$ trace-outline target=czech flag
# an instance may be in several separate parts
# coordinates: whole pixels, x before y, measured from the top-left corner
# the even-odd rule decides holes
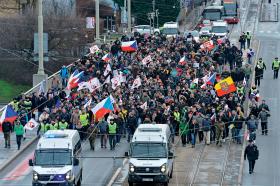
[[[214,85],[216,78],[216,73],[215,73],[209,77],[206,83],[206,84],[210,85]]]
[[[84,73],[83,71],[81,72],[80,72],[77,70],[75,70],[73,74],[72,73],[68,81],[67,88],[69,90],[73,89],[74,88],[78,87],[78,84],[81,83],[81,77],[82,77]]]
[[[7,105],[4,110],[0,118],[0,123],[2,123],[6,121],[11,122],[9,123],[13,123],[16,119],[18,116],[17,112],[14,111],[11,105]]]
[[[103,100],[95,106],[92,110],[93,114],[95,115],[95,119],[96,121],[100,121],[100,119],[102,119],[105,115],[114,111],[113,103],[111,98],[109,97],[111,96],[107,97],[107,98]]]
[[[133,52],[137,50],[138,49],[137,42],[135,41],[129,41],[127,42],[123,42],[121,43],[121,47],[122,51],[129,52]]]
[[[186,65],[187,61],[186,62],[185,56],[181,58],[179,62],[179,65]]]
[[[107,62],[111,60],[109,53],[105,55],[102,57],[102,60],[106,62]]]
[[[231,77],[227,77],[226,79],[222,80],[218,83],[215,85],[215,89],[217,94],[217,96],[221,97],[222,96],[236,91],[236,87]]]

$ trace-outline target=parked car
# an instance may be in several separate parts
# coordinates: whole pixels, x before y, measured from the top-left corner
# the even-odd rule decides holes
[[[136,25],[138,26],[134,26],[133,29],[133,33],[138,32],[140,35],[145,34],[149,34],[147,35],[154,34],[158,34],[160,33],[159,29],[154,28],[149,25]]]
[[[190,34],[192,35],[194,40],[197,42],[199,42],[199,32],[197,30],[193,30],[191,31],[185,31],[184,33],[184,37],[188,38],[189,33]],[[189,41],[188,39],[186,40]]]
[[[211,32],[211,27],[209,26],[204,26],[206,27],[202,27],[199,33],[200,38],[207,37],[211,37],[212,33]]]
[[[239,22],[239,18],[231,16],[226,16],[228,17],[224,17],[223,20],[227,22],[229,24],[237,24]]]

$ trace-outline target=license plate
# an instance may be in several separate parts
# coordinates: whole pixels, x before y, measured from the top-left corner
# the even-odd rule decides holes
[[[142,180],[145,182],[153,182],[153,178],[143,178]]]

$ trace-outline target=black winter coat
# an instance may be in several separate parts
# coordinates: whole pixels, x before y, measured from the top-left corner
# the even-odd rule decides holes
[[[244,159],[246,159],[247,156],[248,160],[257,160],[259,156],[259,152],[256,145],[252,144],[251,146],[250,144],[246,147],[244,155]]]

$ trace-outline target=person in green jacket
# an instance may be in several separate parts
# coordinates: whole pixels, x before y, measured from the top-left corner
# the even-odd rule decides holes
[[[24,128],[19,121],[16,121],[16,126],[15,124],[14,129],[16,136],[16,140],[18,148],[18,150],[20,150],[21,142],[24,132]]]
[[[179,125],[179,128],[181,139],[182,144],[185,148],[186,144],[186,140],[188,129],[188,125],[185,123],[187,122],[181,121]]]

